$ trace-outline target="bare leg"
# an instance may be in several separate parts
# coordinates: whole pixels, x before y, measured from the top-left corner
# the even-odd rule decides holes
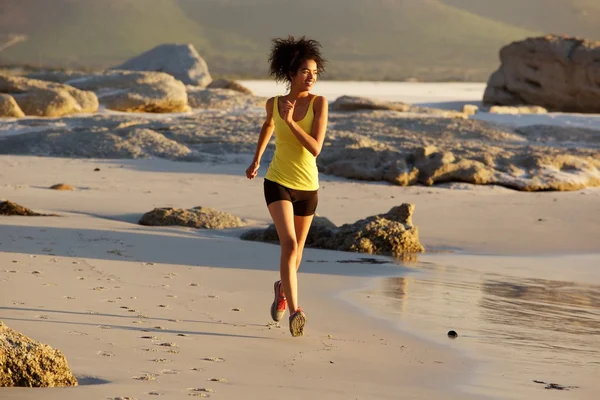
[[[309,216],[294,216],[294,224],[296,236],[297,244],[296,269],[298,271],[302,259],[303,251],[308,233],[313,219],[314,215]]]
[[[280,266],[280,272],[283,290],[286,297],[291,315],[298,309],[297,282],[297,257],[298,245],[294,225],[294,219],[292,203],[289,201],[283,200],[270,203],[268,208],[277,231],[281,247]]]

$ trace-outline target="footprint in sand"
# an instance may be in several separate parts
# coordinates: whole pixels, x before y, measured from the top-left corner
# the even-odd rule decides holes
[[[77,298],[78,297],[67,296],[63,296],[63,298],[70,300],[76,300]]]
[[[132,378],[136,380],[147,381],[152,381],[156,380],[156,375],[154,374],[149,374],[147,373],[141,376],[134,377]]]
[[[169,308],[169,305],[161,304],[157,306],[160,308]]]
[[[134,397],[124,396],[126,397],[121,397],[109,398],[109,400],[136,400],[138,399]]]
[[[41,319],[45,320],[49,320],[50,318],[49,316],[45,315],[39,315],[35,317]]]
[[[208,379],[208,381],[213,382],[226,383],[227,381],[226,379],[220,378],[212,378]]]
[[[163,364],[172,362],[171,361],[171,360],[163,358],[157,358],[152,360],[150,360],[156,363]]]
[[[70,331],[69,334],[79,336],[86,336],[89,334],[85,333],[76,331]]]
[[[152,392],[149,392],[148,395],[157,396],[159,396],[163,394],[155,391]]]
[[[177,370],[165,369],[161,371],[161,374],[168,375],[176,375],[180,374],[180,371]]]
[[[203,360],[211,362],[224,362],[225,360],[225,359],[218,357],[207,357],[209,358],[204,358]]]
[[[187,389],[192,393],[188,394],[191,396],[202,397],[209,397],[208,393],[214,393],[214,391],[212,389],[208,388],[189,388],[191,389]]]
[[[114,357],[115,355],[115,354],[109,351],[98,351],[97,354],[104,357]]]
[[[154,329],[159,330],[166,330],[166,328],[161,326],[155,326]]]
[[[177,344],[176,343],[164,342],[165,343],[160,343],[159,346],[164,347],[168,347],[172,348],[173,347],[177,347]]]
[[[143,339],[158,340],[158,337],[154,336],[141,336],[142,340]]]

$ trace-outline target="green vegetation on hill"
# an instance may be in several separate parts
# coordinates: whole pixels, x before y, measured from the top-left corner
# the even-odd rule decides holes
[[[330,61],[327,79],[348,79],[399,80],[414,77],[426,80],[484,80],[498,67],[498,52],[501,47],[513,41],[550,32],[555,27],[555,31],[592,37],[594,32],[600,33],[600,25],[591,22],[600,20],[600,1],[590,0],[433,0],[220,0],[1,0],[0,5],[0,35],[11,33],[27,34],[28,40],[0,52],[0,64],[20,63],[60,67],[106,67],[116,65],[161,43],[192,43],[206,59],[213,74],[249,77],[265,77],[270,38],[288,35],[306,35],[322,41],[325,55]],[[556,7],[541,7],[548,2],[556,3]]]
[[[586,39],[600,40],[600,0],[594,0],[462,0],[442,0],[446,4],[469,11],[487,18],[491,18],[515,26],[540,31],[544,33],[551,33],[585,37]]]

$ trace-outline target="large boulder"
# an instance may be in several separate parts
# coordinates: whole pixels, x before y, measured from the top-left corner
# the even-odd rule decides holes
[[[51,347],[33,340],[24,335],[9,328],[0,321],[0,387],[54,387],[77,386],[77,380],[73,375],[62,352]]]
[[[415,254],[424,252],[424,248],[419,241],[419,236],[417,227],[413,225],[412,216],[415,206],[411,204],[404,204],[392,208],[389,212],[373,216],[357,221],[352,224],[347,224],[337,227],[326,218],[316,217],[310,229],[305,246],[309,247],[343,251],[394,256],[405,260],[414,258]],[[248,240],[270,242],[279,242],[275,228],[272,224],[264,230],[252,230],[243,234],[241,239]]]
[[[206,87],[212,80],[205,60],[199,54],[193,45],[189,44],[182,45],[170,44],[162,44],[114,68],[120,70],[145,71],[151,71],[164,72],[174,77],[185,84]]]
[[[226,109],[228,110],[236,108],[259,107],[264,106],[266,99],[242,93],[238,91],[229,89],[204,89],[193,86],[187,86],[188,99],[189,105],[194,108]]]
[[[233,215],[210,208],[204,207],[196,207],[191,209],[157,208],[143,215],[139,221],[139,225],[158,226],[170,226],[174,225],[190,227],[202,229],[216,229],[235,228],[247,225],[242,219]]]
[[[27,115],[50,117],[57,117],[77,113],[87,113],[96,112],[99,106],[98,99],[93,92],[82,90],[66,84],[45,81],[17,76],[0,75],[0,93],[7,93],[11,95],[22,110]]]
[[[538,105],[553,111],[589,113],[600,113],[600,41],[589,41],[577,38],[550,35],[543,37],[536,37],[513,43],[500,50],[501,67],[490,76],[483,100],[484,104],[491,105]]]
[[[24,112],[21,109],[13,97],[7,94],[0,94],[0,117],[5,117],[20,118],[25,116]]]
[[[80,89],[94,91],[103,105],[112,110],[127,112],[148,112],[152,113],[181,112],[189,111],[187,93],[184,84],[169,74],[158,72],[114,71],[108,71],[104,73],[85,76],[66,81],[71,85]]]

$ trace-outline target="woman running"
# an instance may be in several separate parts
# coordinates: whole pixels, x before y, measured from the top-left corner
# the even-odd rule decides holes
[[[328,119],[328,104],[325,98],[311,93],[319,74],[323,72],[325,61],[322,57],[319,42],[302,37],[297,40],[291,36],[286,39],[273,39],[270,57],[270,74],[278,82],[287,82],[289,93],[269,99],[266,103],[266,119],[261,129],[253,162],[246,171],[247,178],[252,179],[257,176],[261,158],[274,131],[276,135],[275,152],[264,179],[264,194],[267,206],[277,231],[281,247],[280,268],[280,279],[274,283],[274,300],[270,310],[273,321],[280,321],[289,306],[289,328],[293,337],[302,336],[307,319],[298,302],[298,292],[297,271],[300,265],[305,241],[317,207],[319,182],[316,158],[322,150]]]

